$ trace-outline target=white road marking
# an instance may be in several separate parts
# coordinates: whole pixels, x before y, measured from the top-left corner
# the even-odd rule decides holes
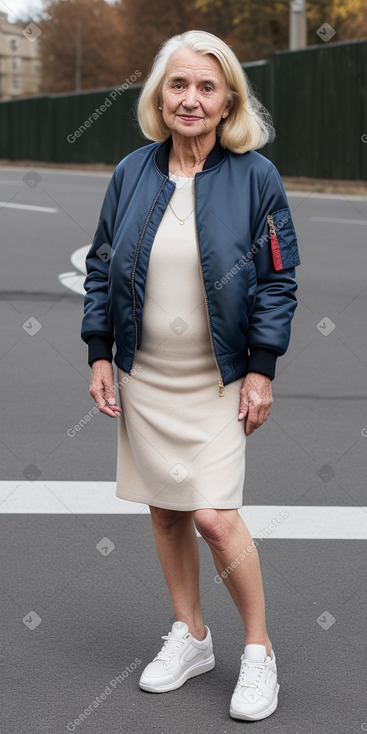
[[[58,279],[63,286],[83,296],[85,295],[84,283],[87,272],[86,270],[85,259],[91,245],[89,244],[78,249],[72,253],[71,258],[72,265],[81,272],[67,272],[58,275]]]
[[[82,275],[75,272],[67,272],[58,275],[58,279],[63,286],[80,295],[84,296],[85,294],[84,283],[85,279],[85,275]]]
[[[26,481],[0,481],[0,513],[49,514],[149,514],[148,505],[127,501],[116,497],[116,482],[70,481]],[[308,539],[367,540],[367,507],[351,506],[313,506],[251,505],[241,507],[240,513],[254,538],[289,539]]]
[[[37,171],[40,174],[52,174],[72,176],[87,176],[111,178],[115,167],[111,164],[111,172],[107,171],[87,170],[82,170],[54,168],[51,166],[36,166]],[[11,173],[23,172],[27,172],[31,169],[36,170],[31,167],[13,166],[2,166],[0,163],[0,171],[3,172],[3,171]]]
[[[367,224],[367,220],[359,219],[359,220],[347,218],[324,217],[313,216],[312,218],[311,216],[311,221],[327,222],[331,223],[354,224],[360,224],[365,225]]]
[[[48,213],[54,213],[58,212],[58,209],[49,207],[45,207],[33,205],[20,204],[0,201],[0,208],[10,208],[30,211]]]
[[[71,256],[71,262],[74,268],[81,271],[81,273],[87,274],[85,262],[86,257],[89,250],[92,244],[87,245],[82,247],[73,252]]]

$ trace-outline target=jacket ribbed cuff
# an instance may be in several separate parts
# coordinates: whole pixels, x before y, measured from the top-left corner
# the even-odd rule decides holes
[[[277,355],[272,352],[262,348],[252,347],[250,353],[248,360],[247,372],[255,372],[266,375],[272,380],[274,380]]]
[[[90,338],[88,342],[88,364],[92,367],[93,362],[101,359],[105,359],[112,363],[112,348],[113,340],[111,343],[111,339],[106,338],[97,335]]]

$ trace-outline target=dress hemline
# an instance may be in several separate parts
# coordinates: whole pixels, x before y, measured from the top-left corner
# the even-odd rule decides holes
[[[133,500],[131,497],[124,497],[116,493],[116,497],[123,500],[143,504],[149,507],[149,505],[160,508],[165,509],[175,510],[182,511],[192,511],[200,509],[239,509],[243,506],[241,502],[240,506],[236,503],[234,507],[232,503],[223,503],[219,502],[215,505],[207,504],[207,505],[200,503],[196,506],[186,507],[188,506],[180,506],[175,502],[161,502],[157,505],[154,501],[148,503],[144,500],[140,499],[135,496]]]

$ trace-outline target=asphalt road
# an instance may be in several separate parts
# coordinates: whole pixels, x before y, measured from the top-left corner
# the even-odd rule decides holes
[[[0,357],[2,383],[0,443],[1,476],[2,602],[1,650],[4,732],[11,734],[61,734],[109,686],[112,690],[74,730],[87,733],[178,734],[198,732],[233,733],[248,724],[229,719],[229,701],[238,673],[242,639],[241,621],[223,586],[215,583],[211,555],[201,538],[202,594],[205,619],[213,634],[217,662],[215,670],[189,682],[177,691],[157,697],[140,691],[137,684],[140,669],[155,655],[174,618],[153,545],[148,515],[94,514],[87,502],[78,513],[65,508],[65,514],[10,513],[6,483],[16,481],[31,498],[33,482],[63,482],[114,482],[116,469],[117,422],[99,414],[73,436],[71,430],[92,407],[86,345],[79,339],[83,297],[61,283],[77,284],[82,277],[76,252],[91,242],[109,175],[13,167],[0,170],[0,217],[2,264],[0,271],[2,306]],[[272,413],[266,424],[248,440],[245,493],[246,505],[339,507],[342,529],[345,507],[359,508],[366,520],[367,412],[366,271],[367,198],[311,194],[288,194],[299,241],[302,264],[298,271],[299,298],[289,351],[278,362]],[[254,725],[256,731],[301,734],[354,734],[367,730],[365,601],[366,569],[364,540],[339,540],[337,535],[329,540],[266,538],[259,548],[267,602],[269,629],[278,661],[280,701],[276,714]],[[102,538],[111,539],[116,548],[104,558],[95,548]],[[110,683],[137,658],[143,661],[120,682]]]

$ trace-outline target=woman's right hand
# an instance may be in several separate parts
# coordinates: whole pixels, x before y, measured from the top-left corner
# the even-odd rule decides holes
[[[116,404],[115,396],[114,375],[112,364],[107,360],[101,359],[93,362],[89,392],[101,412],[111,417],[116,417],[123,412],[121,407]]]

